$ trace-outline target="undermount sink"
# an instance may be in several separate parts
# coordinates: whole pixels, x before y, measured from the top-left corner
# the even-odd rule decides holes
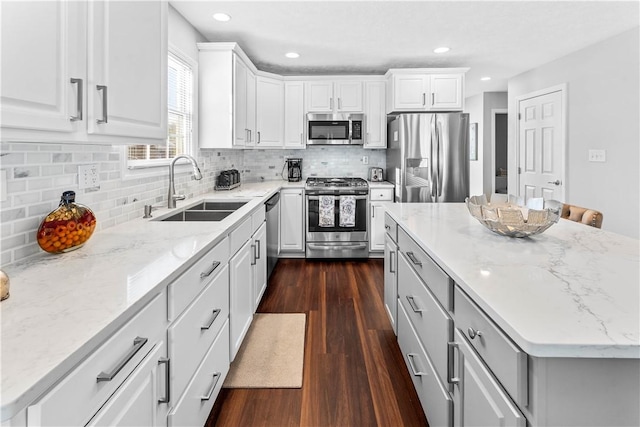
[[[238,209],[245,205],[247,201],[204,201],[186,208],[178,212],[166,217],[158,219],[160,221],[178,222],[191,221],[220,221],[230,215]]]

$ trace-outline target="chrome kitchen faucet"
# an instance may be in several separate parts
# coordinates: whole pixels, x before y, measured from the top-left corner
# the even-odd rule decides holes
[[[195,159],[189,155],[183,154],[175,157],[171,162],[169,168],[169,180],[168,203],[168,208],[176,208],[176,200],[183,200],[187,197],[184,195],[175,195],[174,174],[174,170],[176,161],[182,158],[187,159],[192,164],[193,170],[193,179],[198,180],[202,180],[202,175],[200,170]]]

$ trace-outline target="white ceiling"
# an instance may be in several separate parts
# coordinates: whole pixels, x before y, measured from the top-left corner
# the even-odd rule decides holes
[[[505,91],[509,78],[639,25],[640,18],[638,1],[439,1],[201,1],[176,0],[169,3],[182,15],[209,41],[236,41],[260,70],[286,75],[323,74],[383,74],[390,68],[415,67],[470,67],[466,80],[467,96],[487,91]],[[231,21],[225,23],[212,20],[214,12],[224,12],[232,16]],[[447,45],[452,51],[440,55],[433,53],[433,48]],[[299,52],[300,58],[294,60],[283,57],[289,51]],[[491,82],[480,82],[482,76],[491,76]]]

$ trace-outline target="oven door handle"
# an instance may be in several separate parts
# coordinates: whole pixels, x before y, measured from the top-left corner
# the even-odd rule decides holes
[[[354,196],[355,200],[366,200],[368,196],[366,195],[357,195],[359,196]],[[308,200],[319,200],[319,197],[321,196],[313,196],[307,195]],[[341,195],[336,195],[334,196],[338,197]]]
[[[355,249],[362,249],[367,247],[366,243],[353,244],[341,245],[327,245],[312,243],[308,243],[309,247],[314,248],[312,249],[332,250]]]

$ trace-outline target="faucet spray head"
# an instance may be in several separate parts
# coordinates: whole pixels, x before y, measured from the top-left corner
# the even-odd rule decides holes
[[[198,166],[194,164],[193,167],[193,179],[197,180],[201,180],[203,177],[200,170]]]

